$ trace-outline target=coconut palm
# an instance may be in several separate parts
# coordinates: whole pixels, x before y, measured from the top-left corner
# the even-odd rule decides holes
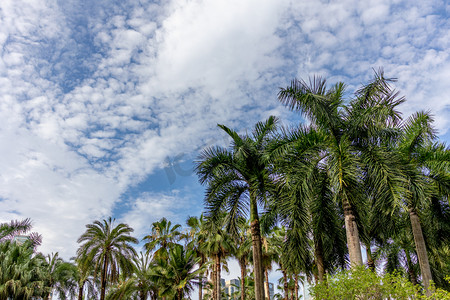
[[[120,273],[130,274],[133,269],[131,259],[137,255],[135,250],[130,244],[137,244],[138,240],[130,235],[134,230],[126,224],[121,223],[114,227],[114,219],[110,218],[107,220],[99,221],[95,221],[91,224],[86,225],[87,229],[78,239],[78,243],[82,243],[77,251],[77,255],[94,264],[93,269],[96,275],[100,274],[101,285],[100,296],[100,300],[105,300],[106,289],[108,282],[117,282]]]
[[[223,211],[227,210],[227,228],[230,233],[237,234],[237,220],[242,217],[246,217],[248,211],[251,225],[253,256],[255,279],[255,294],[257,300],[262,300],[264,296],[264,278],[262,266],[262,255],[260,225],[258,209],[258,205],[265,206],[271,181],[268,161],[264,151],[272,133],[276,130],[278,118],[271,116],[264,122],[257,122],[251,135],[240,135],[235,131],[223,125],[219,125],[232,139],[231,149],[219,147],[211,147],[202,152],[197,163],[196,169],[200,182],[207,185],[207,189],[205,202],[208,216],[215,218]]]
[[[363,180],[364,176],[372,176],[377,179],[372,181],[377,190],[392,191],[381,194],[386,198],[379,198],[378,201],[394,201],[400,198],[400,192],[394,184],[399,181],[400,176],[393,170],[389,164],[393,160],[386,160],[388,153],[382,146],[385,140],[395,137],[396,132],[395,127],[400,122],[400,114],[395,108],[405,100],[397,97],[397,93],[390,88],[389,83],[381,71],[376,73],[374,79],[355,93],[355,97],[347,105],[344,103],[345,87],[344,83],[337,83],[332,88],[327,89],[325,80],[318,77],[313,78],[309,83],[295,79],[287,88],[281,89],[278,95],[278,99],[292,110],[301,112],[311,123],[310,127],[303,130],[301,134],[311,135],[309,150],[313,158],[320,157],[319,164],[327,171],[333,198],[341,204],[343,210],[350,261],[352,265],[362,265],[359,233],[356,220],[359,207],[364,198],[363,193],[364,189]],[[370,169],[370,174],[363,172]]]

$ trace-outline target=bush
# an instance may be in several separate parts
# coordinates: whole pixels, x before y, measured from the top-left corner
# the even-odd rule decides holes
[[[317,284],[311,288],[311,293],[315,299],[362,299],[360,300],[376,299],[450,299],[450,293],[440,289],[435,289],[433,285],[431,286],[432,294],[429,298],[424,295],[421,287],[413,284],[405,278],[397,274],[388,274],[381,276],[363,267],[359,267],[351,270],[340,273],[332,277],[328,277],[327,282]]]

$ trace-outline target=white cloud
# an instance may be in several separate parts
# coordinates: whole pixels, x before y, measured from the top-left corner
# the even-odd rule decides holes
[[[186,211],[190,206],[187,199],[180,195],[178,191],[173,191],[170,193],[151,193],[145,192],[133,202],[129,210],[121,217],[120,221],[129,225],[135,229],[134,235],[140,237],[140,238],[151,233],[151,224],[158,221],[164,217],[172,222],[172,226],[179,224],[184,227],[187,216]]]
[[[328,77],[329,81],[342,80],[354,88],[371,76],[371,68],[384,67],[387,75],[400,78],[397,84],[409,101],[402,109],[407,114],[420,109],[431,109],[442,134],[449,128],[450,86],[450,22],[436,11],[445,8],[437,1],[373,1],[366,3],[350,0],[337,2],[321,1],[211,1],[189,0],[166,2],[160,4],[128,1],[118,4],[94,2],[84,7],[77,0],[59,4],[55,1],[5,1],[0,3],[0,43],[2,47],[0,66],[0,219],[32,217],[39,232],[44,233],[44,249],[50,251],[61,250],[68,254],[74,252],[76,239],[84,230],[84,224],[109,215],[125,190],[137,184],[163,164],[167,156],[190,152],[209,141],[220,139],[216,124],[221,123],[237,129],[248,128],[270,114],[286,116],[289,112],[276,103],[277,87],[288,85],[293,76],[306,77],[315,73]],[[144,194],[133,202],[124,215],[142,233],[152,216],[178,216],[171,203],[183,203],[183,196],[158,192]]]

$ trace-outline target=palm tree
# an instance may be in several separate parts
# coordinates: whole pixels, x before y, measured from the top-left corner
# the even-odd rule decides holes
[[[157,299],[157,289],[156,283],[151,280],[153,269],[153,265],[151,263],[149,254],[143,254],[142,251],[138,257],[133,257],[134,270],[133,274],[129,278],[125,278],[107,294],[107,300],[131,299],[142,300],[146,300],[150,295],[150,299]]]
[[[31,299],[34,297],[42,297],[47,289],[45,285],[45,273],[44,268],[45,260],[43,256],[39,254],[35,255],[32,242],[28,240],[25,244],[19,245],[12,241],[8,240],[0,243],[0,300],[14,299]]]
[[[194,250],[200,259],[199,266],[203,266],[207,261],[207,253],[201,250],[204,249],[202,246],[207,240],[208,236],[207,225],[202,213],[199,218],[192,216],[187,219],[186,223],[190,229],[189,233],[191,241],[187,245],[189,249]],[[200,273],[199,276],[199,288],[198,286],[199,294],[199,299],[203,299],[203,273]]]
[[[405,100],[397,97],[397,93],[390,88],[389,79],[385,79],[381,69],[372,81],[357,91],[348,105],[344,105],[345,83],[337,83],[331,89],[327,89],[325,80],[315,76],[309,83],[294,79],[290,86],[279,91],[278,99],[292,110],[298,111],[308,118],[311,123],[310,127],[305,129],[302,133],[311,136],[308,152],[314,157],[321,157],[319,162],[328,173],[333,198],[340,202],[343,210],[350,262],[353,265],[362,265],[362,259],[357,221],[357,209],[362,201],[364,188],[362,179],[368,175],[362,171],[369,169],[372,175],[378,179],[373,181],[377,189],[396,191],[392,193],[384,193],[386,199],[377,199],[381,201],[392,201],[399,198],[400,194],[393,184],[399,181],[396,172],[390,172],[390,160],[385,160],[388,155],[381,143],[395,136],[395,127],[400,121],[399,113],[395,108]]]
[[[76,281],[77,269],[75,265],[69,262],[65,262],[61,257],[60,259],[58,252],[47,255],[44,266],[45,278],[45,285],[47,290],[44,294],[43,299],[46,300],[50,299],[52,294],[55,289],[58,294],[59,298],[64,300],[68,298],[72,299],[76,293],[76,289],[77,283]]]
[[[181,245],[175,245],[169,249],[167,260],[165,260],[157,257],[155,263],[156,265],[149,277],[160,286],[160,296],[166,297],[168,296],[173,297],[172,299],[182,300],[184,296],[189,294],[193,289],[194,285],[198,285],[200,278],[199,274],[203,273],[208,265],[205,264],[196,268],[200,260],[196,255],[195,251],[191,250],[187,250]]]
[[[207,185],[206,199],[205,200],[207,212],[210,217],[215,218],[224,210],[228,211],[227,220],[228,232],[237,234],[237,220],[249,213],[251,227],[255,282],[255,290],[256,300],[262,300],[264,296],[264,277],[262,265],[262,255],[260,225],[258,209],[258,204],[264,206],[267,198],[271,180],[268,168],[269,164],[265,154],[265,150],[271,135],[276,129],[278,118],[271,116],[264,122],[257,122],[251,136],[247,135],[242,136],[233,130],[223,125],[219,125],[233,140],[231,149],[216,147],[209,148],[203,151],[197,164],[196,169],[200,182]]]
[[[152,223],[152,233],[142,239],[147,241],[144,246],[147,251],[151,251],[158,247],[158,250],[154,254],[155,257],[162,258],[166,258],[168,254],[168,249],[172,247],[176,244],[175,242],[181,233],[177,230],[182,226],[178,224],[172,226],[172,223],[165,218],[162,218],[160,221]]]
[[[97,298],[97,291],[96,286],[97,286],[95,274],[94,266],[92,262],[89,257],[77,256],[79,257],[72,258],[76,267],[77,271],[75,277],[77,282],[78,288],[78,300],[84,300],[84,291],[87,287],[87,296],[90,298]]]
[[[252,254],[251,247],[251,237],[249,233],[249,226],[247,222],[240,226],[240,235],[234,239],[236,244],[233,254],[238,261],[240,268],[241,272],[240,283],[240,290],[241,300],[245,300],[246,294],[246,285],[245,281],[247,274],[247,266],[249,263],[249,258]]]
[[[79,257],[83,257],[94,264],[94,274],[100,274],[101,281],[100,300],[104,300],[108,281],[113,282],[117,281],[121,272],[128,274],[132,272],[133,266],[131,262],[132,258],[137,255],[135,250],[131,245],[132,243],[137,244],[138,240],[130,235],[134,230],[126,224],[121,223],[114,227],[114,219],[110,218],[107,220],[99,221],[95,221],[91,224],[86,225],[87,229],[79,238],[77,242],[82,244],[77,252]]]
[[[10,239],[15,239],[13,238],[19,235],[26,234],[32,229],[31,219],[27,218],[21,221],[13,220],[8,223],[0,223],[0,242]],[[42,236],[35,232],[28,235],[28,237],[33,243],[34,246],[40,245],[42,240]]]
[[[396,147],[397,152],[401,157],[403,165],[406,166],[406,188],[407,192],[404,197],[409,215],[417,254],[424,286],[428,293],[430,293],[428,288],[432,277],[421,221],[421,207],[425,206],[434,199],[438,201],[445,201],[450,193],[450,150],[442,144],[436,143],[436,137],[435,132],[432,126],[433,119],[428,113],[422,112],[418,112],[413,115],[402,124],[402,134],[398,140]]]
[[[200,251],[201,251],[211,257],[213,261],[213,270],[212,274],[213,278],[213,299],[217,300],[221,300],[221,285],[220,281],[221,277],[221,268],[222,260],[229,254],[234,252],[233,241],[231,235],[225,230],[224,226],[225,218],[226,214],[222,213],[217,220],[208,219],[205,224],[207,232],[206,238],[204,243],[200,245]]]

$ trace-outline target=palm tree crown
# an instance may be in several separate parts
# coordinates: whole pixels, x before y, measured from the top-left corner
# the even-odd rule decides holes
[[[105,296],[107,281],[113,282],[117,281],[121,272],[130,273],[133,267],[131,261],[132,257],[136,255],[136,251],[130,244],[137,244],[138,240],[130,235],[134,230],[126,224],[121,223],[114,227],[114,220],[110,218],[107,220],[99,221],[95,221],[91,224],[86,225],[87,229],[78,239],[78,243],[83,243],[78,250],[78,256],[83,257],[92,262],[95,274],[101,273],[101,292],[100,299],[104,300]]]

